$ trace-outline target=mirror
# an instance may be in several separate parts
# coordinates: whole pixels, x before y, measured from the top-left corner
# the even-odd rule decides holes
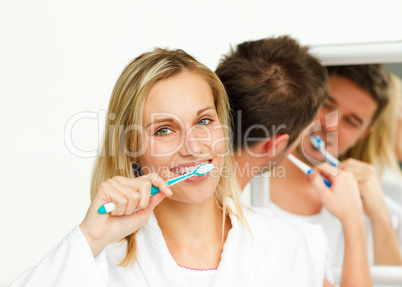
[[[402,41],[395,41],[393,42],[363,43],[357,44],[351,44],[319,45],[311,47],[311,53],[320,58],[324,65],[343,65],[364,64],[383,63],[388,70],[402,79]],[[402,266],[373,266],[370,269],[374,285],[377,286],[402,286]],[[269,177],[257,177],[252,180],[250,185],[245,192],[251,192],[251,202],[253,206],[267,207],[269,203],[269,194],[265,192],[261,194],[260,190],[269,190]],[[340,266],[332,266],[333,273],[335,277],[335,283],[338,285],[342,270]]]

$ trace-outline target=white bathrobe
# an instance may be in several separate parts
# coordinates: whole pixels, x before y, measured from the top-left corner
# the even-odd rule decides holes
[[[318,214],[305,216],[296,215],[286,211],[277,206],[272,202],[270,202],[270,209],[276,214],[285,218],[292,219],[300,219],[312,223],[318,223],[322,226],[328,240],[328,245],[331,252],[331,265],[335,266],[339,266],[343,265],[344,253],[344,236],[341,222],[335,217],[324,207],[322,209]],[[400,247],[402,249],[402,209],[400,205],[387,196],[384,196],[388,211],[390,215],[393,228],[397,236]],[[374,266],[374,252],[373,237],[371,223],[367,216],[365,216],[365,220],[367,237],[367,250],[368,262],[370,266]]]
[[[174,260],[167,247],[155,216],[152,214],[147,223],[136,235],[137,246],[136,261],[132,266],[126,267],[117,266],[126,253],[126,246],[123,242],[109,245],[95,259],[84,236],[78,226],[35,267],[20,275],[11,286],[36,286],[41,287],[50,286],[54,287],[59,286],[73,287],[84,286],[114,286],[118,287],[131,286],[190,286],[183,274],[181,269]],[[225,286],[258,286],[303,287],[322,286],[322,279],[318,277],[312,264],[305,240],[299,229],[286,220],[267,214],[245,210],[246,218],[251,230],[251,235],[247,230],[234,216],[230,216],[232,227],[227,236],[220,262],[212,282],[212,286],[220,287]]]

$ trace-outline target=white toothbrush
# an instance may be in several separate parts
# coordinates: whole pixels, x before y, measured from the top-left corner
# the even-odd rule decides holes
[[[192,172],[172,179],[167,181],[168,185],[171,186],[187,179],[194,176],[198,175],[204,175],[208,173],[214,169],[214,165],[209,163],[208,164],[204,164],[199,166]],[[98,209],[98,213],[103,214],[112,212],[116,207],[116,203],[110,202],[105,204]],[[151,189],[151,196],[152,196],[160,192],[159,188],[152,186]]]
[[[291,154],[289,154],[288,157],[289,160],[294,164],[307,175],[309,175],[313,170],[312,168]],[[331,187],[331,183],[326,179],[323,176],[323,180],[325,184],[327,187]]]
[[[338,166],[340,162],[325,149],[325,142],[320,136],[314,135],[310,137],[310,140],[314,148],[315,148],[321,152],[321,153],[331,165],[336,166]]]

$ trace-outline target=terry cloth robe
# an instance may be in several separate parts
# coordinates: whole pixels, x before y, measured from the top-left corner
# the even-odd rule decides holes
[[[152,214],[145,226],[140,229],[136,236],[137,246],[136,261],[132,266],[122,267],[117,265],[125,255],[126,247],[125,242],[111,244],[94,258],[90,248],[84,236],[78,226],[35,267],[20,275],[11,286],[36,286],[40,287],[51,286],[85,287],[94,286],[98,287],[107,286],[117,287],[132,286],[150,286],[154,287],[167,286],[189,286],[180,268],[174,260],[168,249],[154,214]],[[215,287],[230,286],[253,286],[304,287],[322,286],[322,281],[318,277],[312,264],[305,240],[300,230],[287,221],[276,216],[272,216],[248,210],[244,210],[251,232],[232,215],[230,215],[232,227],[224,244],[221,260],[216,272],[211,286]]]
[[[342,266],[344,257],[344,236],[341,222],[324,207],[321,210],[318,214],[305,216],[296,215],[286,211],[277,206],[272,202],[270,202],[270,208],[276,215],[292,219],[300,219],[312,223],[317,223],[321,225],[326,235],[331,255],[331,260],[330,264],[333,266]],[[391,218],[392,225],[398,240],[400,248],[402,248],[402,207],[390,198],[384,195],[386,205]],[[374,266],[374,252],[373,237],[371,223],[368,217],[365,215],[365,221],[367,237],[367,255],[369,266]]]

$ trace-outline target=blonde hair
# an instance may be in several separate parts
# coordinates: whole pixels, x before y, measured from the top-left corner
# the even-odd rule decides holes
[[[230,127],[229,101],[224,87],[218,77],[208,68],[182,50],[155,49],[154,51],[142,54],[127,65],[120,76],[113,90],[108,109],[108,114],[101,153],[95,164],[91,184],[91,201],[95,196],[99,185],[104,181],[114,176],[135,177],[132,168],[132,162],[138,158],[137,152],[142,148],[141,138],[137,128],[142,126],[142,116],[144,104],[149,90],[157,82],[185,72],[199,73],[209,85],[213,93],[215,107],[221,124]],[[225,219],[229,213],[234,214],[241,222],[246,223],[241,207],[240,198],[240,189],[233,175],[232,167],[230,136],[228,129],[223,128],[225,139],[225,153],[224,164],[225,168],[223,172],[214,195],[217,204],[223,212],[223,221],[222,230],[224,230]],[[135,261],[136,247],[135,235],[138,231],[123,238],[127,243],[127,253],[121,264],[125,266]],[[233,198],[235,210],[231,210],[227,205],[227,198]]]
[[[378,117],[372,125],[370,134],[361,140],[342,157],[344,159],[350,157],[378,166],[379,174],[381,177],[384,171],[387,166],[398,174],[402,175],[398,163],[395,152],[397,124],[398,115],[400,111],[401,99],[401,82],[399,78],[392,74],[390,74],[390,89],[388,90],[389,98],[389,102],[381,112]]]

